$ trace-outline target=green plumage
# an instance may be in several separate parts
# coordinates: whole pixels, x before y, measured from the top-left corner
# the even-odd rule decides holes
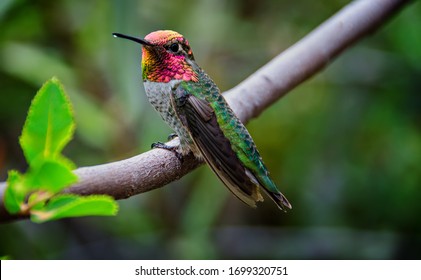
[[[213,170],[236,196],[251,206],[255,206],[255,202],[263,200],[259,192],[259,187],[262,187],[265,191],[277,204],[281,209],[292,208],[287,200],[279,191],[274,183],[269,176],[269,172],[265,166],[253,140],[245,127],[237,117],[229,106],[216,85],[205,72],[195,65],[194,69],[198,77],[198,82],[182,82],[173,89],[173,93],[175,111],[186,129],[190,134],[193,141]],[[214,155],[220,151],[223,142],[227,142],[229,146],[225,152],[219,157]],[[229,161],[233,165],[241,165],[241,168],[223,168],[224,161]],[[185,107],[189,107],[188,103],[189,98],[197,99],[202,101],[194,101],[190,109]],[[190,121],[195,118],[200,119],[205,124],[201,126],[197,125],[197,121]],[[209,138],[204,130],[213,130],[214,132]],[[206,113],[201,113],[203,110],[209,112],[209,116],[206,117]],[[222,177],[232,177],[232,180],[221,178]],[[216,122],[212,123],[210,119],[214,118]],[[198,138],[205,138],[199,142]],[[236,184],[243,179],[240,185]],[[211,144],[216,142],[216,146]],[[205,115],[204,119],[201,115]],[[196,103],[200,105],[193,105]]]
[[[175,151],[179,156],[192,152],[196,157],[204,159],[219,178],[228,188],[231,192],[248,205],[255,207],[257,201],[264,201],[259,191],[261,187],[281,209],[291,208],[290,204],[272,181],[252,138],[246,128],[236,116],[225,100],[218,88],[209,76],[196,64],[193,54],[187,40],[179,33],[168,30],[161,30],[150,33],[143,39],[132,37],[114,32],[115,36],[131,40],[143,45],[142,52],[142,68],[144,72],[142,76],[148,100],[160,114],[165,122],[174,129],[180,139],[180,146],[176,150],[161,143],[160,147]]]

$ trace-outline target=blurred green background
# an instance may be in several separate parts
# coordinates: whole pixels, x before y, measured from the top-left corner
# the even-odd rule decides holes
[[[421,258],[421,3],[417,1],[407,7],[372,36],[360,42],[335,61],[324,71],[298,87],[247,125],[274,179],[294,206],[287,214],[281,212],[268,199],[256,209],[249,208],[231,195],[205,165],[180,180],[160,189],[119,202],[121,209],[117,217],[94,217],[62,220],[39,225],[24,221],[0,225],[0,255],[18,259],[212,259],[396,259]],[[148,150],[152,142],[166,139],[170,131],[146,100],[141,80],[139,45],[111,37],[112,31],[141,36],[158,29],[175,29],[189,39],[198,62],[224,91],[233,87],[276,55],[292,45],[349,2],[344,0],[315,1],[305,0],[224,1],[220,0],[183,1],[53,1],[1,0],[0,8],[0,181],[6,181],[8,169],[25,170],[26,166],[18,140],[31,99],[44,81],[55,75],[62,81],[73,103],[77,125],[76,137],[63,152],[79,166],[96,165],[129,157]]]

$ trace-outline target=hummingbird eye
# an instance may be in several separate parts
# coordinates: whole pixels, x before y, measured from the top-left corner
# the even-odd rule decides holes
[[[179,45],[178,43],[174,43],[170,45],[169,48],[171,51],[175,53],[179,51]]]

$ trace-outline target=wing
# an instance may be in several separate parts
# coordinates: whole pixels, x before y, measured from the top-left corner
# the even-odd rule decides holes
[[[225,136],[218,123],[217,118],[212,108],[208,102],[187,93],[179,86],[173,90],[171,98],[177,115],[189,132],[195,144],[202,154],[205,160],[214,172],[233,194],[250,206],[255,207],[256,201],[263,201],[258,188],[259,184],[253,174],[247,169],[243,165],[232,148],[229,140]]]

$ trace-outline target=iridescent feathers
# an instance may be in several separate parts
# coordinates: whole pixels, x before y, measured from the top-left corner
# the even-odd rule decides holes
[[[150,102],[159,113],[165,122],[176,132],[180,139],[180,154],[191,152],[198,158],[203,158],[219,178],[235,196],[250,206],[255,207],[257,201],[263,201],[260,191],[261,188],[282,210],[292,207],[285,197],[278,189],[270,177],[267,169],[248,131],[234,113],[211,78],[196,64],[193,53],[187,40],[180,34],[174,31],[166,30],[149,33],[143,40],[118,33],[114,35],[142,44],[142,75],[147,96]]]

